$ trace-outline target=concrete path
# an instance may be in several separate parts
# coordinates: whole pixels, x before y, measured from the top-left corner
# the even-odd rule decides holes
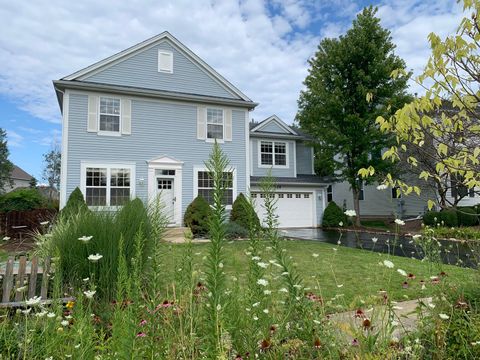
[[[386,306],[378,306],[367,309],[363,309],[358,314],[356,310],[333,314],[329,318],[333,321],[349,341],[353,340],[355,333],[358,333],[358,330],[363,328],[364,320],[367,319],[371,322],[369,324],[374,332],[380,329],[385,329],[388,322],[395,324],[395,329],[391,337],[393,339],[399,339],[406,334],[416,329],[417,319],[417,306],[421,301],[425,304],[431,303],[432,298],[424,298],[420,299],[394,303],[393,308],[393,319],[389,319],[388,310]],[[386,333],[385,336],[390,336]]]

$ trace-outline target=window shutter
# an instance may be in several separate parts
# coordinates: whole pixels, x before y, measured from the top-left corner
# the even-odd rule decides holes
[[[197,139],[201,140],[205,140],[206,138],[206,108],[203,106],[198,106],[197,109]]]
[[[225,131],[224,129],[225,135],[225,141],[232,141],[232,110],[230,109],[226,109],[224,113],[225,113],[225,117],[224,121]]]
[[[94,95],[89,95],[88,98],[88,112],[87,131],[90,132],[97,132],[98,130],[98,105],[99,97]]]
[[[171,52],[165,51],[159,51],[158,54],[158,71],[161,72],[165,72],[172,73],[173,71],[173,55]]]
[[[131,100],[129,99],[122,99],[121,102],[121,107],[122,127],[122,134],[131,134]]]

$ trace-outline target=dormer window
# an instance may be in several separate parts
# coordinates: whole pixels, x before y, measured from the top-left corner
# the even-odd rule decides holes
[[[169,51],[159,50],[158,55],[158,72],[171,73],[173,73],[173,53]]]

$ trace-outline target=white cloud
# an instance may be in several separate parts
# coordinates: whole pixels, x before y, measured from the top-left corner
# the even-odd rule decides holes
[[[297,101],[308,67],[307,61],[315,52],[322,36],[337,36],[348,28],[352,19],[360,9],[357,3],[348,0],[314,1],[275,0],[270,3],[275,12],[261,0],[222,1],[154,0],[135,2],[86,0],[75,2],[56,0],[40,0],[33,2],[3,2],[0,12],[2,27],[0,34],[0,57],[2,61],[0,72],[0,94],[9,97],[21,108],[42,119],[58,123],[61,117],[51,80],[58,79],[163,31],[168,30],[251,98],[260,104],[252,115],[258,121],[274,113],[289,123],[293,120],[297,107]],[[381,4],[379,12],[383,24],[391,29],[394,41],[398,43],[398,54],[405,59],[409,68],[418,69],[426,62],[429,52],[425,36],[430,31],[443,31],[458,23],[458,7],[450,5],[450,0],[421,2],[385,0]]]
[[[6,131],[7,133],[7,143],[8,147],[22,147],[23,145],[23,143],[24,137],[18,133],[12,130],[7,129]]]

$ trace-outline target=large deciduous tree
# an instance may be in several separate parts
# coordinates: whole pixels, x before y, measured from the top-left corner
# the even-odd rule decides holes
[[[11,185],[12,183],[11,177],[11,173],[13,169],[13,164],[9,161],[8,156],[9,158],[9,152],[7,144],[7,135],[4,129],[0,128],[0,194],[4,192],[7,185]]]
[[[449,36],[442,40],[433,33],[428,36],[432,52],[424,72],[415,80],[427,90],[424,95],[416,98],[399,110],[391,117],[379,117],[377,121],[382,130],[395,136],[397,142],[384,154],[384,158],[393,160],[406,159],[412,171],[417,173],[420,179],[438,184],[437,198],[429,200],[429,207],[436,205],[442,208],[456,206],[460,198],[468,193],[477,193],[480,186],[480,61],[479,53],[480,47],[480,0],[464,0],[464,11],[472,12],[471,16],[463,18],[455,35]],[[404,193],[411,192],[415,187],[391,176],[386,179],[393,186],[400,186]],[[402,75],[402,71],[394,72],[394,77]],[[447,196],[449,187],[453,196]]]
[[[360,169],[374,167],[376,172],[366,179],[366,184],[376,181],[379,176],[391,170],[391,162],[382,160],[381,155],[382,150],[392,145],[393,137],[383,134],[375,122],[377,117],[391,114],[411,98],[406,93],[408,75],[392,79],[391,74],[395,69],[405,69],[405,62],[394,53],[395,46],[392,42],[390,32],[380,26],[380,21],[375,15],[377,10],[369,6],[363,10],[353,22],[352,28],[344,35],[336,39],[326,39],[322,40],[315,55],[309,62],[310,66],[309,73],[304,82],[306,89],[302,91],[298,102],[299,108],[296,118],[302,128],[315,137],[325,153],[335,154],[334,168],[339,181],[348,181],[352,190],[354,207],[357,214],[356,221],[360,225],[360,214],[359,199],[361,184],[358,173]]]

